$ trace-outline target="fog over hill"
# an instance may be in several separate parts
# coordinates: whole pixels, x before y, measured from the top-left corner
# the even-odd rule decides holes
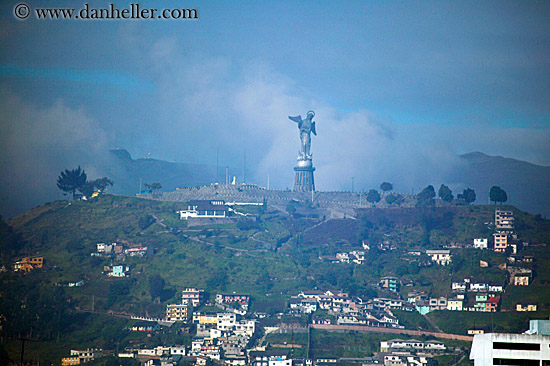
[[[434,185],[436,192],[441,183],[449,185],[455,196],[463,189],[469,187],[475,190],[477,197],[476,204],[488,204],[488,193],[491,186],[498,185],[508,193],[508,203],[533,214],[540,214],[546,217],[550,216],[550,167],[537,165],[514,159],[497,156],[490,156],[480,152],[473,152],[459,156],[453,167],[445,172],[434,172],[442,181],[426,183]],[[179,187],[190,187],[208,185],[217,179],[221,183],[225,182],[226,166],[219,166],[217,175],[215,165],[184,163],[144,158],[133,159],[126,149],[117,149],[106,152],[94,161],[81,164],[91,180],[105,175],[115,182],[114,186],[109,188],[109,192],[117,194],[134,195],[139,191],[140,179],[142,184],[160,182],[164,192],[172,191]],[[25,195],[17,194],[3,200],[1,215],[10,218],[44,202],[65,198],[53,183],[49,183],[47,187],[43,184],[36,190]],[[238,182],[242,182],[243,171],[242,167],[228,167],[229,178],[236,176]],[[400,187],[406,187],[411,184],[405,182],[391,182]],[[52,172],[50,178],[54,183],[59,172]]]

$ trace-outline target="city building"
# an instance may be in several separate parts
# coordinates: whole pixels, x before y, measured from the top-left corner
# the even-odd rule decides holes
[[[514,229],[514,216],[512,211],[508,211],[497,208],[495,211],[495,228],[497,232],[502,233],[512,233]]]
[[[508,234],[502,233],[495,233],[494,235],[493,233],[494,241],[494,250],[495,252],[504,253],[506,249],[508,246]]]
[[[166,320],[171,321],[181,321],[185,322],[188,320],[189,316],[189,309],[190,305],[186,303],[184,304],[168,304],[166,310]]]
[[[488,333],[474,335],[470,356],[470,360],[474,360],[474,366],[512,365],[539,366],[546,366],[550,365],[550,336],[546,335],[526,334],[513,334]]]
[[[182,304],[190,304],[195,308],[199,307],[202,302],[204,301],[204,298],[205,294],[203,289],[199,290],[195,288],[187,288],[182,291]]]

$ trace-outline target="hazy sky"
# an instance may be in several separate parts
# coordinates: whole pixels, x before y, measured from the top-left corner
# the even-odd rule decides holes
[[[265,186],[269,174],[272,188],[292,187],[295,162],[299,147],[298,129],[287,117],[315,110],[318,136],[313,136],[312,149],[318,190],[349,190],[352,175],[357,189],[376,187],[387,179],[403,191],[428,184],[439,184],[446,170],[452,169],[457,155],[475,150],[550,166],[550,1],[406,1],[172,1],[140,1],[141,8],[197,8],[198,20],[37,20],[32,13],[26,20],[16,20],[12,12],[18,1],[3,1],[0,7],[0,147],[0,210],[5,214],[19,204],[18,198],[48,187],[52,200],[56,177],[62,169],[82,165],[93,179],[101,175],[94,164],[95,156],[111,148],[124,147],[136,158],[148,156],[172,161],[216,164],[216,149],[220,150],[220,165],[241,166],[246,148],[249,181]],[[83,8],[85,1],[27,1],[32,10],[42,6]],[[107,7],[111,2],[93,1],[93,7]],[[117,8],[128,8],[130,2],[116,2]]]

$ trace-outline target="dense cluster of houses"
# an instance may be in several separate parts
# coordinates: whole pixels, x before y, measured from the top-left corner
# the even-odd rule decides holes
[[[193,339],[190,354],[193,356],[201,356],[216,360],[225,359],[224,363],[234,365],[242,365],[246,364],[246,348],[255,332],[257,327],[255,319],[244,319],[238,320],[238,315],[234,313],[221,312],[208,314],[200,313],[194,313],[192,322],[196,324],[197,330],[195,338]]]
[[[314,290],[302,291],[297,295],[291,297],[289,305],[289,312],[296,314],[310,314],[318,310],[324,310],[335,317],[337,324],[347,324],[364,325],[376,327],[400,327],[398,319],[391,312],[392,308],[390,303],[395,301],[400,302],[400,306],[393,308],[404,309],[403,302],[399,300],[381,299],[377,298],[366,301],[358,297],[350,297],[346,292],[331,290],[324,291]],[[330,319],[316,319],[315,321],[321,323],[331,323]]]
[[[138,256],[143,257],[147,252],[147,246],[133,245],[128,248],[124,249],[124,245],[119,243],[113,243],[109,244],[101,243],[97,243],[97,247],[96,252],[91,253],[91,256],[104,257],[115,257],[118,261],[124,260],[125,256]]]
[[[380,351],[378,356],[381,362],[383,360],[384,366],[426,366],[437,365],[437,362],[434,361],[432,357],[435,356],[449,353],[449,351],[443,342],[433,340],[427,341],[422,341],[414,339],[403,340],[401,339],[393,339],[386,341],[381,341],[380,346]]]

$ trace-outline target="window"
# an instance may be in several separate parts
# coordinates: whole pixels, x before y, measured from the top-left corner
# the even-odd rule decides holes
[[[498,342],[494,342],[493,344],[493,348],[496,349],[520,350],[536,351],[540,351],[540,344],[536,343],[518,343]]]
[[[493,359],[493,365],[497,365],[516,366],[539,366],[539,361],[537,360],[514,359],[502,359],[497,358]]]

